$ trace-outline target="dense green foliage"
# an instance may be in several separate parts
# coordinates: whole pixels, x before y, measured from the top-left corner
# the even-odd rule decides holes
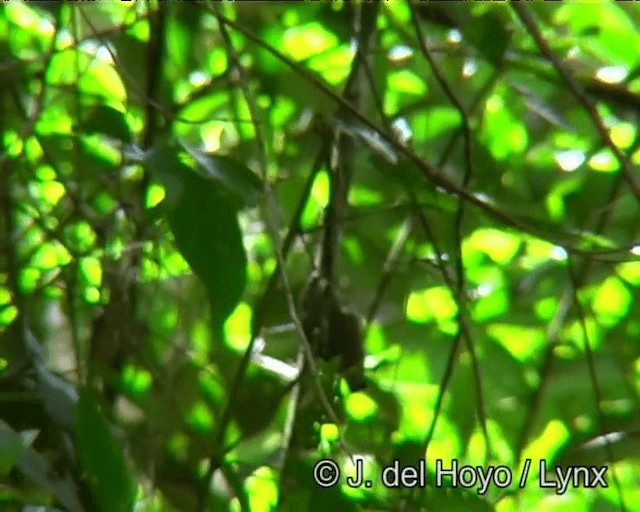
[[[390,2],[157,3],[7,3],[0,10],[0,510],[38,504],[64,511],[347,510],[640,510],[640,133],[640,10],[632,3],[414,3]],[[495,481],[464,486],[449,477],[436,486],[437,469],[455,464],[498,473]],[[386,488],[380,480],[389,467],[422,467],[426,468],[425,486]],[[314,466],[321,459],[334,459],[343,477],[326,489],[313,482]],[[587,476],[557,493],[555,475],[588,465]],[[372,485],[348,486],[359,467]]]

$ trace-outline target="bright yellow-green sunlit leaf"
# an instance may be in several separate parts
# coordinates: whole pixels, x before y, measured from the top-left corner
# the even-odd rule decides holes
[[[373,322],[369,327],[367,331],[367,335],[365,340],[365,344],[368,353],[377,354],[381,352],[385,349],[387,345],[386,340],[382,326],[377,322]]]
[[[494,324],[487,327],[487,333],[498,342],[518,360],[524,362],[532,359],[539,353],[545,345],[546,340],[543,332],[538,329],[523,326],[506,324]]]
[[[305,227],[313,226],[317,221],[322,209],[327,206],[329,199],[329,179],[326,171],[322,171],[317,173],[312,185],[311,194],[312,201],[308,201],[301,217],[301,224]]]
[[[559,300],[555,297],[546,297],[536,302],[534,306],[534,310],[537,316],[542,320],[548,321],[552,318],[555,313],[557,306]]]
[[[350,70],[350,66],[353,56],[351,51],[346,45],[342,45],[326,52],[312,59],[309,65],[310,68],[322,74],[324,80],[331,84],[335,85],[339,83],[347,77]]]
[[[95,95],[101,97],[106,97],[118,103],[123,103],[126,101],[127,93],[119,74],[112,64],[93,59],[88,69],[78,80],[78,85],[81,91],[88,95]]]
[[[345,405],[347,412],[352,419],[359,422],[365,422],[372,419],[376,414],[378,410],[378,405],[366,394],[362,392],[357,392],[349,395],[346,399]]]
[[[349,203],[355,206],[372,206],[379,205],[383,200],[383,195],[380,191],[369,188],[360,187],[356,185],[350,187],[349,194],[350,199]]]
[[[32,196],[36,199],[49,206],[55,206],[64,195],[65,193],[65,189],[63,184],[56,181],[48,181],[44,182],[32,182],[29,186]]]
[[[640,285],[640,261],[633,262],[626,262],[618,265],[616,268],[617,273],[626,281],[632,285],[636,286]]]
[[[71,260],[71,256],[63,245],[57,242],[48,242],[39,247],[39,248],[34,255],[32,262],[35,267],[42,269],[51,269],[61,265],[67,264]]]
[[[473,318],[478,322],[483,322],[501,315],[508,310],[509,302],[509,297],[504,288],[502,287],[494,287],[489,293],[482,295],[475,300],[473,306]],[[489,286],[488,288],[493,288]]]
[[[268,512],[275,509],[278,499],[278,477],[274,470],[263,465],[255,471],[252,475],[248,477],[245,484],[250,506],[250,510],[258,512]]]
[[[153,380],[149,370],[129,364],[123,368],[121,377],[122,379],[123,386],[135,395],[141,395],[145,393],[150,389]]]
[[[388,77],[388,87],[393,91],[397,93],[403,93],[415,95],[424,95],[427,90],[425,83],[412,71],[404,69],[390,73]]]
[[[624,284],[616,277],[609,277],[601,285],[593,298],[592,307],[598,317],[610,317],[617,318],[625,316],[628,310],[632,300],[631,294]]]
[[[91,225],[86,221],[82,220],[68,227],[65,231],[65,235],[66,235],[70,245],[75,251],[84,253],[90,250],[96,242],[97,236]]]
[[[332,423],[325,423],[321,425],[320,431],[320,435],[321,439],[327,442],[336,442],[340,436],[338,427]]]
[[[419,323],[426,323],[433,319],[440,321],[448,320],[454,317],[458,310],[457,305],[451,294],[451,291],[446,286],[439,286],[416,292],[411,292],[407,301],[406,308],[406,315],[408,320]]]
[[[595,171],[602,172],[612,172],[616,171],[619,167],[619,165],[611,150],[607,148],[600,151],[590,158],[588,162],[590,168]]]
[[[232,314],[229,316],[224,325],[225,337],[228,344],[234,349],[238,351],[243,351],[247,348],[251,335],[251,320],[252,312],[251,308],[248,304],[241,302],[236,307]]]
[[[321,24],[316,22],[314,22],[290,28],[285,31],[283,42],[284,42],[284,49],[294,60],[302,60],[325,51],[336,45],[338,41],[336,36],[330,32]]]
[[[492,155],[498,160],[504,160],[511,155],[521,153],[527,148],[528,142],[528,135],[524,124],[510,112],[502,97],[497,94],[495,94],[488,99],[482,126],[481,131],[481,138],[486,144]]]
[[[470,239],[470,244],[486,253],[492,260],[499,264],[503,265],[511,261],[516,254],[520,246],[521,242],[519,237],[500,230],[489,228],[475,230]]]
[[[152,208],[158,205],[165,197],[165,191],[164,187],[155,183],[153,183],[148,186],[145,204],[146,208]]]
[[[612,141],[619,147],[625,149],[631,146],[631,145],[635,139],[637,131],[635,125],[630,123],[622,122],[617,124],[612,128],[610,133]]]
[[[617,323],[618,317],[610,316],[599,316],[598,321],[591,317],[584,318],[584,326],[580,320],[576,320],[568,324],[561,332],[561,340],[581,350],[585,351],[585,327],[589,344],[592,350],[597,349],[602,341],[603,332],[599,325],[604,324],[609,325]],[[558,346],[557,349],[562,349],[562,346]],[[571,351],[567,350],[568,356]]]
[[[561,447],[567,442],[570,437],[570,432],[567,426],[561,420],[551,420],[546,426],[542,434],[531,442],[525,449],[521,460],[532,459],[530,476],[536,478],[539,474],[539,461],[542,459],[550,460]],[[518,472],[522,473],[522,467]]]
[[[202,433],[206,433],[212,430],[214,423],[214,419],[209,409],[204,401],[198,400],[191,408],[187,416],[187,422],[195,431]]]
[[[99,259],[94,257],[86,257],[81,259],[79,267],[80,267],[80,271],[86,283],[86,284],[98,287],[101,285],[102,279],[102,268]]]

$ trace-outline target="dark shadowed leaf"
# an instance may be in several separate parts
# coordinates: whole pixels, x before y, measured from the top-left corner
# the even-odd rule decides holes
[[[252,206],[256,204],[262,191],[262,184],[259,178],[245,165],[229,157],[202,152],[183,143],[182,146],[187,153],[195,159],[205,177],[214,181],[220,184],[230,192],[238,196],[244,205],[248,206]]]
[[[159,146],[150,153],[146,164],[152,172],[167,188],[168,220],[178,249],[193,271],[202,281],[208,293],[214,327],[219,328],[238,303],[246,283],[246,270],[247,260],[237,216],[236,201],[218,182],[205,178],[180,160],[179,153],[167,146]]]
[[[115,438],[107,421],[100,410],[93,390],[81,390],[78,406],[76,422],[76,432],[78,455],[79,460],[89,486],[101,511],[106,512],[126,512],[132,510],[135,496],[135,486],[124,458],[122,450]]]
[[[82,132],[89,133],[100,133],[124,142],[132,142],[132,134],[124,113],[107,105],[101,104],[94,107],[90,108],[84,120],[80,123],[79,128]]]

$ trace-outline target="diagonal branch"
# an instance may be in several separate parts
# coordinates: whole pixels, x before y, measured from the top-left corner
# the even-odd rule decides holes
[[[636,198],[640,199],[640,185],[636,182],[632,165],[612,139],[609,132],[595,106],[578,83],[551,49],[548,43],[541,33],[533,17],[527,8],[517,2],[512,2],[511,5],[540,50],[551,62],[559,75],[569,89],[591,118],[594,125],[604,143],[613,153],[621,168],[625,179]]]

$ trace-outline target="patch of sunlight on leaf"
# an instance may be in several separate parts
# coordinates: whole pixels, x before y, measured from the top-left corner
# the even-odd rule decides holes
[[[37,167],[35,175],[38,180],[45,181],[54,181],[57,176],[56,172],[54,168],[48,165],[41,165]]]
[[[282,126],[291,119],[296,110],[295,102],[286,97],[277,97],[269,112],[273,125],[278,126]]]
[[[622,82],[626,79],[629,74],[629,70],[626,66],[622,65],[616,65],[612,66],[605,66],[598,69],[595,76],[599,81],[604,82],[610,84],[617,84]]]
[[[635,139],[637,134],[636,126],[627,122],[620,122],[611,128],[610,135],[612,140],[617,147],[624,149],[629,148]]]
[[[456,428],[444,416],[438,417],[438,424],[437,431],[441,434],[434,436],[428,447],[427,456],[429,465],[435,466],[436,460],[440,461],[442,470],[450,470],[453,465],[453,460],[458,458],[461,453],[462,447],[460,438]]]
[[[387,341],[385,336],[384,331],[380,323],[374,321],[370,326],[366,334],[365,342],[364,342],[367,349],[367,353],[378,354],[385,350],[387,346]]]
[[[366,422],[372,420],[378,412],[378,404],[373,400],[364,392],[356,392],[347,396],[345,403],[345,407],[348,414],[351,418],[357,422]]]
[[[94,95],[100,97],[104,97],[110,100],[121,104],[125,103],[127,96],[127,92],[118,72],[112,64],[93,59],[88,68],[79,79],[77,84],[81,92],[89,96]]]
[[[530,476],[537,479],[539,475],[539,462],[541,459],[550,460],[566,443],[571,437],[569,429],[562,421],[555,419],[549,421],[541,435],[531,441],[525,449],[522,456],[523,463],[526,458],[531,458],[531,463]],[[523,464],[519,469],[519,474],[522,474]]]
[[[391,12],[395,23],[396,22],[410,23],[411,17],[411,11],[408,5],[398,2],[390,2],[387,4],[390,14]]]
[[[106,215],[114,211],[117,205],[117,203],[109,193],[105,192],[99,192],[94,198],[93,205],[97,213],[102,215]]]
[[[82,220],[75,223],[64,230],[67,243],[76,253],[86,253],[93,247],[97,239],[97,236],[91,225],[86,221]]]
[[[563,195],[557,191],[552,191],[546,196],[545,201],[546,210],[549,215],[550,219],[554,221],[558,221],[564,218],[565,212],[564,204]]]
[[[47,270],[67,264],[71,261],[71,256],[65,247],[60,243],[56,241],[51,241],[40,246],[36,251],[32,259],[32,265],[43,270]]]
[[[573,512],[591,512],[593,510],[593,505],[576,489],[569,489],[562,495],[547,495],[541,498],[535,508],[537,510],[541,512],[555,512],[561,510],[570,510]]]
[[[460,125],[461,120],[459,112],[452,107],[439,106],[430,109],[424,114],[418,114],[414,116],[411,125],[414,136],[416,140],[428,140],[448,132]]]
[[[511,354],[518,360],[522,362],[527,362],[536,357],[540,352],[546,343],[545,336],[540,330],[523,326],[511,324],[494,324],[487,327],[487,334],[499,343]]]
[[[398,399],[402,406],[402,416],[398,433],[399,437],[403,439],[423,440],[424,434],[433,418],[433,407],[437,398],[439,386],[414,382],[403,382],[399,380],[395,382],[395,390],[398,394]]]
[[[312,198],[316,201],[317,205],[321,208],[325,208],[328,204],[329,198],[329,179],[328,175],[326,171],[322,171],[317,174],[312,185],[311,194]]]
[[[340,435],[339,430],[337,426],[333,423],[323,423],[320,428],[320,436],[322,440],[331,443],[339,441]]]
[[[484,435],[480,429],[476,428],[468,441],[466,453],[470,463],[475,463],[483,465],[487,454],[486,443]]]
[[[41,277],[41,272],[39,269],[31,267],[22,269],[20,273],[19,278],[19,287],[22,292],[29,293],[33,291],[36,287]]]
[[[594,297],[592,303],[592,308],[600,320],[610,325],[609,319],[616,320],[626,315],[632,301],[632,295],[624,284],[616,277],[611,276],[605,280],[599,288]]]
[[[151,387],[153,380],[151,373],[144,368],[136,366],[132,364],[126,364],[122,370],[121,377],[122,386],[134,395],[139,396],[144,395]]]
[[[23,4],[17,3],[12,3],[5,7],[5,12],[8,19],[16,25],[40,36],[52,36],[55,30],[54,26],[47,18],[40,15],[33,9]]]
[[[16,319],[18,315],[18,310],[15,306],[11,305],[12,306],[5,306],[2,308],[0,308],[0,326],[4,326],[8,325]],[[2,361],[4,360],[0,359],[0,370],[1,372]]]
[[[306,229],[316,226],[319,217],[326,206],[327,206],[329,198],[329,181],[327,173],[325,171],[321,171],[316,176],[312,185],[311,194],[311,200],[307,202],[301,217],[301,226]]]
[[[212,371],[201,371],[198,376],[198,382],[200,389],[205,397],[212,403],[221,403],[226,394],[225,388],[223,386],[223,381],[218,374]]]
[[[342,45],[314,58],[308,64],[309,68],[322,74],[323,79],[330,84],[336,85],[346,79],[349,73],[353,55],[349,47],[345,45]]]
[[[547,297],[537,301],[534,305],[534,310],[537,317],[542,320],[547,321],[551,320],[551,319],[555,313],[558,303],[558,299],[555,297]]]
[[[620,264],[616,266],[616,271],[619,276],[630,284],[636,286],[640,286],[640,261],[633,262],[627,262]]]
[[[278,501],[278,476],[273,469],[263,466],[256,469],[245,481],[245,486],[249,502],[249,509],[258,512],[268,512],[275,509]]]
[[[472,312],[474,320],[481,323],[501,315],[507,311],[509,306],[509,299],[508,295],[503,288],[495,288],[493,291],[486,295],[480,297],[474,301]]]
[[[90,304],[96,304],[100,302],[100,291],[97,287],[91,286],[87,286],[83,291],[82,296],[85,301]]]
[[[203,123],[200,129],[200,133],[203,143],[204,151],[211,153],[215,153],[220,149],[222,142],[222,138],[224,131],[225,123],[217,121],[210,121],[212,122]]]
[[[471,246],[476,247],[484,252],[494,261],[499,264],[503,265],[508,263],[513,259],[521,245],[521,239],[517,236],[511,234],[500,230],[489,228],[475,230],[471,236],[469,241]]]
[[[212,431],[214,423],[214,418],[206,403],[201,400],[197,400],[192,406],[187,414],[186,421],[195,431],[204,434],[209,433]]]
[[[355,206],[376,206],[383,202],[383,195],[380,191],[355,185],[353,185],[349,191],[349,197],[350,195],[349,203]]]
[[[62,183],[55,181],[47,181],[42,183],[34,182],[29,183],[29,187],[32,197],[42,203],[49,207],[55,206],[65,194],[65,188]]]
[[[455,316],[458,310],[456,302],[453,298],[450,289],[444,286],[439,286],[416,292],[411,292],[406,303],[405,313],[408,320],[418,323],[427,323],[432,320],[441,321],[449,320]]]
[[[562,331],[561,340],[566,343],[570,343],[574,347],[584,352],[585,348],[585,338],[582,324],[578,319],[568,324]],[[587,317],[584,322],[586,327],[586,331],[589,343],[592,350],[599,348],[601,344],[603,334],[598,323],[592,317]],[[600,323],[605,325],[609,322],[617,323],[618,317],[603,317],[597,319]]]
[[[577,169],[585,160],[585,155],[583,151],[579,150],[563,150],[555,153],[555,160],[558,165],[560,169],[566,172],[571,172]]]
[[[427,87],[424,81],[419,78],[414,72],[406,69],[405,69],[389,73],[387,80],[387,87],[397,93],[401,93],[421,96],[427,93]]]
[[[102,267],[98,258],[92,257],[85,257],[80,260],[79,268],[84,281],[87,285],[100,287],[102,280]]]
[[[4,134],[5,151],[7,155],[12,158],[16,158],[22,153],[24,146],[23,141],[19,138],[17,133],[9,130]]]
[[[167,277],[183,275],[184,274],[190,272],[190,267],[186,261],[178,251],[171,251],[162,255],[161,259],[162,271],[162,275]]]
[[[93,156],[110,164],[117,165],[121,163],[121,153],[119,149],[112,145],[105,142],[105,138],[100,134],[93,135],[84,135],[81,140],[85,150]]]
[[[149,209],[154,207],[158,205],[165,197],[166,193],[164,188],[162,185],[155,183],[151,183],[147,189],[146,197],[145,202],[145,208]]]
[[[589,159],[588,163],[590,168],[595,171],[600,172],[608,172],[606,173],[614,172],[620,167],[616,159],[611,150],[607,148],[598,152]]]
[[[207,51],[206,66],[209,72],[214,76],[220,75],[226,70],[228,65],[227,58],[227,54],[225,50],[221,47],[215,47]]]
[[[554,20],[557,25],[568,25],[572,37],[579,48],[583,48],[595,57],[596,61],[600,60],[611,65],[625,65],[630,69],[634,68],[638,61],[638,53],[639,42],[636,28],[631,19],[624,11],[616,5],[600,2],[582,2],[578,4],[568,2],[562,4],[554,13]],[[593,27],[597,27],[597,31],[592,32]]]
[[[486,111],[480,133],[480,137],[496,160],[504,160],[511,155],[521,153],[527,148],[528,142],[528,135],[524,124],[514,117],[507,108],[502,98],[497,94],[495,94],[487,100]]]
[[[286,29],[283,39],[284,51],[295,60],[299,61],[325,51],[335,46],[338,42],[337,37],[332,33],[326,30],[324,26],[317,22],[312,22],[306,24],[293,27]]]
[[[551,258],[552,252],[555,246],[552,244],[543,240],[534,238],[531,238],[526,241],[525,247],[526,249],[525,254],[520,261],[523,269],[530,270],[544,263],[548,262]]]
[[[249,343],[251,335],[251,325],[252,309],[246,302],[240,302],[226,321],[224,325],[225,341],[229,347],[237,351],[245,351]]]
[[[11,293],[8,288],[4,287],[0,287],[0,304],[3,305],[9,304],[11,301]]]

